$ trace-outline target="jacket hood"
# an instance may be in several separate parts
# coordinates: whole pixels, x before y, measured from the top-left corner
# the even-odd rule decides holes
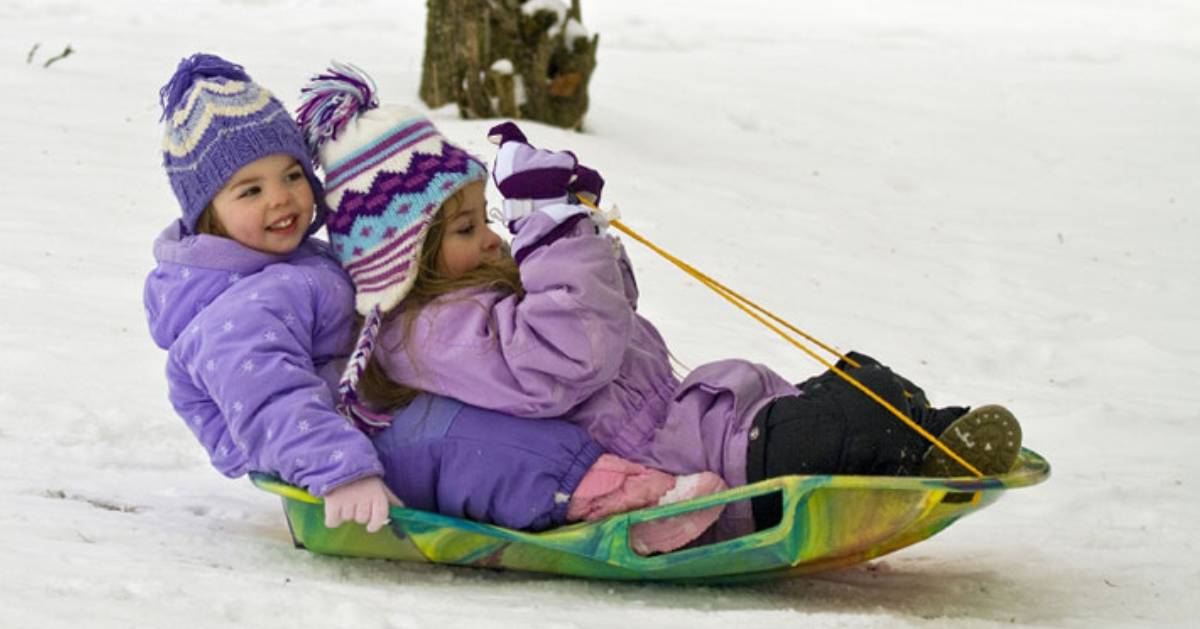
[[[216,299],[241,279],[258,272],[268,265],[320,254],[325,245],[308,238],[292,254],[281,256],[255,251],[230,239],[202,234],[188,235],[180,221],[175,221],[160,234],[154,244],[153,251],[157,264],[146,279],[144,287],[144,304],[152,338],[159,347],[166,349],[188,328],[194,318]]]

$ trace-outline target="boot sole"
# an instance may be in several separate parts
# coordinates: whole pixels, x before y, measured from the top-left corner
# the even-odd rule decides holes
[[[1002,474],[1011,470],[1019,455],[1022,435],[1020,425],[1013,414],[1004,407],[996,405],[986,405],[973,409],[953,422],[938,436],[939,440],[985,475],[990,476]],[[937,477],[949,477],[970,475],[969,471],[935,446],[931,446],[923,457],[920,474],[924,476]]]

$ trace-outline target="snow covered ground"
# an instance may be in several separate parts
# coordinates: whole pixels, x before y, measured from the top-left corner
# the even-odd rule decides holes
[[[1190,0],[851,0],[768,1],[586,0],[583,23],[602,38],[585,135],[528,124],[533,142],[573,149],[604,173],[630,224],[683,258],[837,346],[873,353],[924,385],[937,402],[1004,402],[1023,419],[1027,443],[1055,465],[1049,483],[1019,491],[925,543],[866,565],[804,579],[725,588],[619,584],[315,556],[292,549],[276,499],[215,473],[164,397],[163,354],[148,339],[140,303],[152,238],[178,212],[159,165],[158,91],[180,58],[200,49],[234,58],[292,106],[300,84],[333,57],[358,63],[377,78],[384,101],[417,101],[425,6],[418,0],[213,0],[164,3],[0,0],[0,588],[0,627],[680,627],[1081,627],[1184,626],[1200,615],[1199,482],[1200,242],[1200,6]],[[761,360],[801,380],[819,367],[632,242],[646,311],[686,364],[735,355]],[[490,159],[483,121],[458,121],[450,108],[433,112],[445,132]],[[76,53],[46,69],[40,64],[70,42]]]

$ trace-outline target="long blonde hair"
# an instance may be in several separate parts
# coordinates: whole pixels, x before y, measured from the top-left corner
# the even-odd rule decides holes
[[[440,297],[470,288],[482,287],[508,294],[524,295],[517,264],[505,246],[503,256],[494,261],[486,261],[480,266],[462,275],[450,278],[438,271],[437,266],[448,220],[462,203],[464,191],[460,189],[442,204],[431,223],[418,260],[417,273],[414,284],[401,303],[384,315],[384,325],[403,325],[402,344],[407,346],[414,322],[423,307]],[[395,348],[377,347],[358,383],[359,397],[377,412],[393,412],[407,405],[423,391],[391,380],[378,360],[379,351],[394,351]],[[364,321],[359,317],[359,330]]]

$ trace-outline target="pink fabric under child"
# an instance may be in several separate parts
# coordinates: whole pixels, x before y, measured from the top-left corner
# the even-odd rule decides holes
[[[728,487],[719,476],[710,472],[676,476],[640,465],[610,454],[604,454],[589,469],[572,495],[566,517],[569,522],[598,520],[608,516],[653,506],[669,504],[723,491]],[[630,528],[630,542],[636,553],[645,555],[677,549],[697,538],[719,518],[724,506],[716,506],[671,517],[637,523]]]

